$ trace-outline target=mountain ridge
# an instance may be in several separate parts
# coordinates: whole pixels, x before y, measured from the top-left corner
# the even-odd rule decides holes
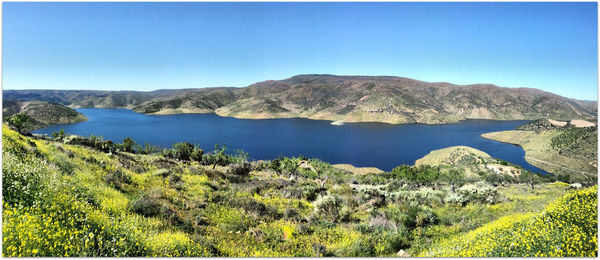
[[[456,122],[464,119],[529,120],[544,117],[556,119],[593,119],[597,117],[597,103],[563,97],[540,89],[500,87],[492,84],[480,84],[458,85],[445,82],[429,82],[402,77],[390,76],[338,76],[326,74],[303,74],[280,80],[268,80],[255,83],[243,88],[227,87],[188,89],[165,89],[145,92],[137,91],[18,90],[7,90],[3,92],[4,98],[14,100],[40,100],[56,102],[73,108],[88,107],[114,108],[121,107],[128,108],[140,113],[153,114],[196,113],[215,113],[221,116],[241,118],[302,118],[352,122],[421,123],[431,124]]]

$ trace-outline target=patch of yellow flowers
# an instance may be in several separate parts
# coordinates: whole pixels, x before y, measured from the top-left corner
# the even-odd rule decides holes
[[[584,189],[571,191],[549,204],[543,212],[537,215],[529,214],[517,214],[504,217],[459,237],[443,241],[433,249],[424,253],[423,256],[464,257],[507,257],[511,256],[530,257],[597,257],[597,186]]]

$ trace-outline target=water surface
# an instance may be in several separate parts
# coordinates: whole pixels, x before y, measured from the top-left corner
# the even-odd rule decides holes
[[[303,155],[310,158],[317,158],[333,164],[346,163],[361,167],[368,166],[389,170],[401,164],[412,164],[432,150],[459,145],[469,146],[484,151],[492,156],[521,166],[532,171],[544,172],[524,161],[524,150],[518,146],[486,139],[479,136],[483,133],[513,129],[527,121],[464,120],[458,123],[438,125],[415,124],[393,125],[382,123],[347,123],[341,126],[331,125],[331,121],[302,119],[274,119],[254,120],[223,117],[211,114],[145,115],[125,109],[76,109],[87,116],[89,120],[81,123],[52,126],[34,131],[34,133],[50,134],[63,128],[66,133],[85,136],[96,135],[115,142],[121,142],[126,137],[131,137],[138,143],[148,143],[162,147],[170,147],[173,143],[186,141],[199,145],[206,151],[211,151],[216,143],[226,143],[230,152],[241,149],[249,153],[252,159],[275,159],[278,155],[291,156]]]

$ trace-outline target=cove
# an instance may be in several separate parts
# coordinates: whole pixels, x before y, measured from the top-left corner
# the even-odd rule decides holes
[[[215,143],[226,143],[230,154],[239,149],[249,153],[251,160],[270,160],[280,155],[287,156],[295,156],[302,155],[309,158],[317,158],[333,164],[342,163],[351,164],[358,167],[375,167],[388,171],[401,164],[413,165],[415,161],[433,150],[459,145],[463,145],[484,151],[492,156],[521,166],[533,172],[544,173],[544,171],[527,163],[524,158],[525,151],[519,146],[486,139],[479,136],[484,133],[514,129],[527,121],[465,120],[457,123],[437,125],[415,124],[394,125],[382,123],[349,123],[339,126],[331,125],[331,121],[302,119],[238,119],[209,114],[145,115],[125,109],[110,109],[89,108],[76,110],[88,117],[88,121],[72,124],[50,126],[32,132],[39,134],[47,134],[64,129],[66,133],[84,136],[96,135],[115,142],[121,142],[126,137],[130,137],[140,144],[147,143],[165,148],[177,142],[190,142],[198,145],[207,152],[212,150]]]

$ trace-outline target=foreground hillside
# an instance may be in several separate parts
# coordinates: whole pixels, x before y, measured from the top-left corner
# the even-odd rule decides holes
[[[461,171],[429,165],[415,166],[400,166],[391,171],[355,174],[314,159],[298,158],[278,158],[271,161],[246,162],[246,154],[227,155],[222,147],[215,147],[215,151],[203,153],[196,147],[183,143],[157,153],[149,154],[154,149],[137,147],[129,139],[119,144],[97,138],[55,135],[55,139],[25,137],[3,126],[3,256],[382,256],[453,255],[452,251],[439,251],[447,241],[474,233],[518,235],[521,229],[501,226],[496,223],[516,214],[528,217],[556,213],[556,218],[544,218],[544,224],[568,226],[567,230],[552,228],[544,240],[530,240],[531,249],[522,248],[518,251],[496,247],[491,251],[474,251],[474,255],[533,255],[539,251],[550,254],[542,244],[561,245],[587,242],[584,247],[560,247],[564,250],[552,254],[562,256],[595,256],[598,249],[595,243],[597,214],[590,205],[597,205],[595,188],[569,191],[569,186],[549,176],[543,178],[524,171],[519,176],[499,175],[490,170],[466,177]],[[464,165],[479,164],[467,154],[462,154]],[[565,209],[584,209],[571,212],[575,217],[561,217]],[[464,242],[459,250],[481,247]],[[443,162],[457,157],[437,156]],[[535,229],[537,233],[544,234],[545,230]]]
[[[88,119],[84,115],[72,109],[56,103],[41,101],[17,101],[3,100],[3,117],[7,117],[19,113],[24,113],[28,115],[30,119],[25,129],[22,130],[28,131],[49,126],[49,125],[60,124],[67,124],[85,121]]]
[[[463,86],[446,83],[433,83],[398,77],[378,76],[299,75],[283,80],[273,80],[256,83],[243,88],[217,88],[166,90],[147,92],[123,91],[25,90],[10,90],[2,92],[5,99],[24,100],[40,100],[56,102],[73,107],[125,107],[141,113],[154,114],[197,113],[215,113],[219,115],[243,118],[287,118],[294,117],[352,122],[364,122],[369,121],[393,123],[442,123],[455,122],[462,119],[496,119],[500,120],[529,119],[548,117],[555,119],[588,119],[597,117],[597,106],[595,102],[570,99],[536,89],[516,88],[505,88],[487,84],[467,85]]]
[[[546,119],[540,119],[521,126],[518,130],[495,132],[481,135],[486,138],[503,142],[515,144],[522,146],[526,153],[525,159],[531,164],[548,172],[555,173],[568,173],[573,181],[580,181],[597,182],[597,160],[598,156],[597,152],[598,146],[597,139],[598,127],[591,123],[583,124],[587,127],[577,127],[555,121],[554,124]]]

